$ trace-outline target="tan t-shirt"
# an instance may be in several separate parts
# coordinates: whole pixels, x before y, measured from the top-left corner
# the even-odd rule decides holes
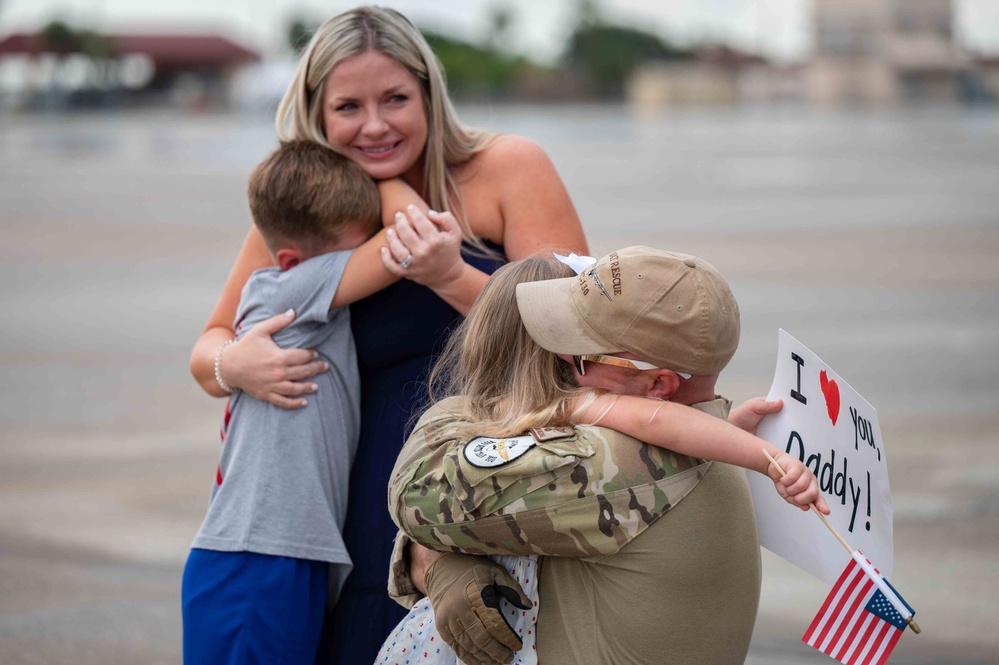
[[[754,515],[744,470],[716,462],[697,486],[681,502],[614,555],[585,559],[546,557],[541,560],[539,583],[540,610],[537,647],[542,665],[698,665],[743,663],[747,654],[758,607],[761,582],[761,562]]]

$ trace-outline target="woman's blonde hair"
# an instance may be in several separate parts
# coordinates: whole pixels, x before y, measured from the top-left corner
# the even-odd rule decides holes
[[[471,231],[464,214],[462,197],[450,167],[466,162],[494,138],[493,134],[464,127],[459,121],[448,94],[444,70],[423,35],[404,15],[392,9],[369,6],[346,11],[328,20],[317,29],[301,56],[295,75],[278,108],[276,119],[277,133],[283,141],[310,140],[329,147],[324,129],[323,104],[325,82],[330,72],[345,59],[371,51],[380,52],[396,60],[421,82],[428,128],[427,141],[423,154],[424,180],[421,193],[432,209],[452,212],[460,222],[465,239],[481,251],[491,254]]]
[[[475,434],[501,437],[519,435],[534,427],[568,425],[592,400],[582,399],[572,368],[555,354],[540,347],[529,335],[521,320],[516,300],[516,285],[525,282],[572,277],[576,273],[554,258],[532,257],[513,262],[498,269],[489,279],[467,316],[452,336],[430,375],[431,400],[435,402],[450,396],[463,396],[456,414],[459,425],[448,427],[448,432],[460,437]]]

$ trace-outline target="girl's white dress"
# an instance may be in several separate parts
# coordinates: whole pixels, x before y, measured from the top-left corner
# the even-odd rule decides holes
[[[384,643],[375,661],[375,665],[461,665],[452,650],[442,641],[436,629],[432,607],[428,598],[424,598],[416,604]],[[512,665],[537,665],[536,636],[536,626],[538,611],[537,574],[537,558],[532,556],[516,556],[509,555],[489,557],[508,570],[514,579],[520,583],[525,593],[533,602],[530,610],[522,610],[501,599],[501,608],[507,620],[523,641],[522,649],[516,653]]]

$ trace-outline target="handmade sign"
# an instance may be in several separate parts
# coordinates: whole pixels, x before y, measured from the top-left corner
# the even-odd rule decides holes
[[[758,429],[759,436],[798,458],[814,472],[831,511],[827,521],[854,547],[861,550],[877,563],[883,575],[890,578],[893,570],[893,512],[885,450],[875,409],[819,358],[785,331],[779,330],[777,369],[767,400],[783,399],[784,405],[780,413],[765,418]],[[788,504],[774,492],[772,481],[758,473],[748,473],[754,504],[761,545],[830,584],[836,582],[850,558],[829,530],[815,517]]]

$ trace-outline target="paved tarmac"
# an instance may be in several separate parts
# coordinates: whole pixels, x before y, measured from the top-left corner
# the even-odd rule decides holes
[[[642,117],[618,108],[463,109],[468,122],[529,135],[547,148],[570,189],[596,253],[639,241],[707,257],[729,277],[743,310],[743,342],[720,387],[737,401],[767,391],[773,371],[777,327],[785,328],[817,353],[878,408],[895,504],[895,585],[916,609],[922,635],[905,634],[891,664],[999,664],[999,425],[994,418],[999,352],[999,114],[953,110],[818,116],[800,110],[704,112]],[[5,119],[0,126],[0,293],[0,365],[4,378],[0,414],[0,664],[175,665],[180,659],[179,581],[187,548],[203,514],[216,462],[220,404],[204,396],[186,374],[187,353],[217,295],[246,228],[245,177],[273,142],[267,118],[137,115]],[[765,551],[763,596],[749,663],[832,663],[798,641],[829,587]]]

